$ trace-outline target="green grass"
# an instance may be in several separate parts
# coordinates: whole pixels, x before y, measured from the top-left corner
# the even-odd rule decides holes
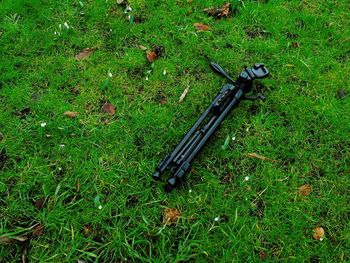
[[[219,20],[209,17],[203,12],[204,8],[223,5],[223,1],[129,1],[136,22],[130,23],[122,8],[113,1],[47,1],[2,0],[0,4],[0,133],[0,236],[27,237],[27,241],[0,245],[0,262],[18,262],[25,251],[30,262],[187,262],[256,262],[260,261],[307,262],[350,262],[350,116],[349,90],[350,82],[350,12],[347,1],[232,1],[238,11],[235,16]],[[247,65],[263,61],[271,72],[270,78],[259,81],[267,99],[263,102],[244,101],[232,113],[193,163],[194,169],[183,186],[169,194],[164,193],[162,184],[153,182],[150,176],[158,163],[180,140],[225,82],[208,67],[211,60],[216,61],[235,77]],[[165,54],[152,64],[148,63],[140,44],[150,49],[156,45],[165,47]],[[182,214],[176,226],[163,225],[163,208],[177,208]],[[86,60],[76,61],[74,56],[87,47],[95,47],[95,52]],[[318,225],[325,229],[324,241],[313,240],[312,232]],[[116,113],[113,117],[103,112],[102,106],[107,101],[116,106]],[[310,196],[300,196],[297,189],[304,184],[313,185]],[[211,31],[197,33],[193,25],[198,22],[210,25]],[[256,153],[278,162],[249,158],[247,153]],[[76,119],[65,118],[64,111],[76,111],[80,113]],[[182,103],[177,102],[186,86],[190,90]],[[43,226],[42,235],[33,235],[33,229],[37,225]],[[226,136],[237,138],[223,150]],[[222,184],[222,178],[229,173],[233,176],[230,182]],[[44,199],[43,207],[38,209],[34,203]],[[63,23],[68,22],[70,29],[64,29]]]

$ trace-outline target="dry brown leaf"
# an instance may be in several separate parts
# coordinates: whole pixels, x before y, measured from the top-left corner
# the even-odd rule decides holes
[[[268,254],[264,251],[260,251],[259,254],[259,258],[262,260],[266,260],[268,256]]]
[[[316,240],[322,241],[324,237],[325,233],[324,229],[321,227],[317,227],[313,229],[313,238]]]
[[[0,236],[0,244],[9,244],[21,242],[24,242],[28,240],[28,237],[24,236],[13,237],[9,236]]]
[[[146,56],[149,63],[150,61],[150,63],[156,60],[157,58],[157,54],[153,51],[149,51]]]
[[[162,99],[158,102],[163,105],[167,103],[166,99]]]
[[[194,25],[197,31],[207,31],[211,29],[211,27],[207,25],[200,23],[195,23]]]
[[[35,226],[33,233],[34,236],[41,236],[43,233],[43,229],[45,228],[41,225],[36,225],[38,226]]]
[[[74,57],[78,60],[79,60],[79,61],[89,57],[89,56],[93,54],[94,50],[94,48],[86,48],[84,49]]]
[[[43,207],[45,202],[45,198],[40,198],[42,199],[37,199],[39,200],[35,201],[34,206],[39,210],[41,210]]]
[[[206,13],[211,16],[218,18],[227,17],[230,12],[230,8],[231,4],[229,3],[227,3],[222,6],[223,7],[213,8],[207,8],[203,10]]]
[[[113,106],[113,105],[109,103],[105,103],[103,106],[103,110],[111,116],[113,116],[115,113],[115,106]]]
[[[126,0],[117,0],[117,4],[120,5],[127,3],[126,2]]]
[[[277,160],[271,159],[267,157],[259,155],[256,153],[248,153],[247,156],[251,158],[255,158],[263,160],[269,160],[267,161],[277,162]]]
[[[306,185],[301,185],[299,188],[299,194],[302,196],[308,196],[312,191],[312,186],[309,184],[304,184]]]
[[[67,112],[64,112],[64,115],[70,118],[75,118],[80,114],[77,112],[69,111],[65,111]]]
[[[163,210],[164,214],[163,224],[167,224],[170,225],[176,223],[181,215],[180,211],[175,208],[167,208]]]

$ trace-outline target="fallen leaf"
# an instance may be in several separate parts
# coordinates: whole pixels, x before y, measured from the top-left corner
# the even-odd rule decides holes
[[[146,55],[148,62],[152,63],[154,61],[158,58],[162,56],[165,52],[165,48],[163,46],[157,45],[159,46],[154,46]]]
[[[41,210],[43,207],[45,202],[45,198],[40,198],[42,199],[37,199],[39,200],[35,201],[34,206],[39,210]]]
[[[187,94],[189,90],[189,88],[186,88],[183,92],[179,99],[179,103],[181,103],[183,101]]]
[[[226,3],[221,7],[217,7],[207,8],[203,10],[206,13],[210,16],[212,16],[218,18],[227,17],[230,12],[230,8],[231,4],[230,3]]]
[[[117,0],[117,4],[120,5],[127,3],[126,2],[126,0]]]
[[[177,222],[181,214],[180,211],[175,208],[167,208],[163,210],[164,214],[163,224],[167,224],[169,225],[173,224]]]
[[[322,241],[324,237],[325,233],[324,229],[321,227],[317,227],[313,229],[313,238],[316,240]]]
[[[299,194],[302,196],[308,196],[312,191],[312,186],[309,184],[304,184],[306,185],[301,185],[299,188]]]
[[[148,62],[152,63],[153,62],[157,59],[157,54],[153,51],[149,51],[146,56],[148,61]]]
[[[86,48],[84,49],[74,57],[79,61],[89,57],[89,56],[93,54],[94,50],[94,48]]]
[[[38,226],[35,226],[33,233],[34,236],[41,236],[43,233],[43,229],[45,228],[41,225],[36,225]]]
[[[0,236],[0,244],[8,244],[24,242],[28,240],[28,237],[24,236],[20,236],[16,237],[12,236]]]
[[[264,251],[260,251],[259,254],[259,258],[262,260],[266,260],[268,256],[268,254]]]
[[[256,153],[248,153],[247,156],[251,158],[255,158],[263,160],[266,160],[274,162],[278,162],[277,160],[271,159],[267,157],[259,155]]]
[[[103,106],[103,110],[111,116],[113,116],[115,113],[115,106],[113,106],[113,105],[109,103],[105,103]]]
[[[194,25],[197,31],[207,31],[211,29],[211,27],[207,25],[200,23],[195,23]]]
[[[77,112],[69,111],[65,111],[67,112],[64,112],[64,115],[70,118],[75,118],[80,114]]]

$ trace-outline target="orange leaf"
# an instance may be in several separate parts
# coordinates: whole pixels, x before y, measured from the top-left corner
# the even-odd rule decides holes
[[[153,51],[149,51],[146,56],[149,63],[150,61],[150,63],[156,60],[157,58],[157,54]]]
[[[94,49],[95,48],[86,48],[84,49],[74,57],[78,60],[79,60],[79,61],[89,57],[92,53],[93,55]]]
[[[115,108],[112,104],[108,103],[105,103],[103,106],[103,110],[111,116],[113,116],[115,113]]]
[[[67,112],[64,112],[64,115],[70,118],[75,118],[80,114],[77,112],[69,111],[65,111]]]
[[[312,191],[312,186],[309,184],[304,184],[306,185],[301,185],[299,188],[299,194],[302,196],[308,196]]]
[[[207,31],[211,29],[211,27],[207,25],[200,23],[195,23],[194,25],[197,31]]]
[[[322,241],[324,237],[325,233],[324,229],[321,227],[317,227],[313,229],[313,238],[316,240]]]
[[[165,215],[163,220],[163,224],[169,224],[169,225],[173,224],[177,222],[181,214],[180,211],[175,208],[167,208],[163,210],[163,211]]]

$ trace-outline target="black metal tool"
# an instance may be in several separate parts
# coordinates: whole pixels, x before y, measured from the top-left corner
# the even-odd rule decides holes
[[[236,107],[241,100],[247,99],[251,100],[260,99],[266,99],[261,93],[253,97],[245,95],[251,91],[253,80],[267,77],[270,74],[264,64],[256,64],[251,68],[245,67],[236,80],[234,80],[224,71],[222,67],[211,61],[211,65],[214,70],[228,79],[230,83],[225,84],[209,106],[199,118],[187,133],[182,140],[175,148],[172,153],[166,156],[159,164],[152,176],[156,180],[160,180],[163,173],[167,170],[171,170],[171,175],[164,190],[171,191],[189,172],[191,168],[191,162],[232,109]]]

